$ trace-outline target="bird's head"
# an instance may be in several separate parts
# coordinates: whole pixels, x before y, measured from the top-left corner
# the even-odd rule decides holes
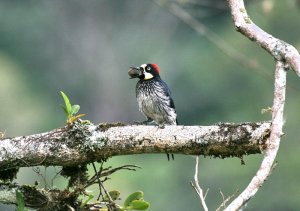
[[[142,80],[148,80],[153,78],[160,77],[160,71],[159,67],[155,64],[143,64],[139,67],[130,67],[130,69],[128,71],[129,76],[132,78],[138,78]]]

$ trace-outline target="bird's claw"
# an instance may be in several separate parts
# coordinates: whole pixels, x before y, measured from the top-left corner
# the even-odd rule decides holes
[[[165,128],[165,125],[164,124],[160,124],[159,126],[158,124],[158,128],[163,129]]]
[[[145,121],[134,121],[134,124],[141,125],[148,125],[154,121],[152,120],[147,120]]]

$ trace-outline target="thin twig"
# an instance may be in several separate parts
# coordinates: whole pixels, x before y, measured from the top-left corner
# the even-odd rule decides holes
[[[94,163],[93,161],[92,164],[92,165],[95,172],[95,177],[98,181],[99,189],[99,195],[97,199],[98,200],[99,200],[101,195],[102,195],[102,190],[101,192],[102,188],[102,185],[101,187],[102,183],[99,176],[98,172]],[[110,197],[109,199],[111,199]]]
[[[217,211],[221,210],[221,209],[226,207],[226,203],[232,199],[238,192],[238,190],[234,191],[236,192],[234,193],[233,194],[229,196],[225,199],[224,195],[220,189],[220,193],[222,197],[222,201],[221,205],[215,210]]]
[[[107,195],[109,203],[107,205],[108,211],[115,211],[116,205],[112,199],[109,193],[104,186],[102,182],[100,184],[102,188],[103,189],[105,194]]]
[[[102,161],[100,165],[100,169],[98,173],[99,174],[94,175],[97,177],[98,181],[99,183],[100,181],[99,185],[101,182],[105,182],[103,181],[101,181],[99,177],[101,177],[101,173],[102,175],[104,161]],[[102,190],[100,186],[99,195],[97,199],[98,200],[99,200],[101,195],[102,195]]]
[[[209,211],[208,210],[207,206],[205,202],[205,197],[203,195],[203,191],[200,186],[199,184],[198,177],[198,168],[199,156],[196,156],[195,175],[194,173],[194,182],[191,181],[192,188],[193,186],[200,199],[202,206],[205,211]]]
[[[32,171],[34,171],[42,181],[44,183],[44,187],[46,190],[48,185],[47,183],[47,179],[45,174],[44,172],[44,176],[41,172],[41,168],[40,170],[41,167],[36,167],[32,168]],[[42,167],[45,169],[45,173],[46,172],[46,168],[48,167]]]
[[[206,199],[206,197],[209,191],[209,189],[208,187],[204,195],[204,199]]]
[[[51,180],[51,184],[50,182],[52,188],[54,185],[54,180],[62,175],[59,174],[63,171],[62,170],[61,168],[58,172],[57,169],[57,167],[54,167],[55,173],[55,174]]]
[[[136,171],[136,168],[141,168],[140,166],[134,165],[125,165],[121,166],[111,169],[111,167],[105,168],[103,168],[101,172],[99,170],[98,176],[99,174],[100,178],[109,176],[110,175],[120,170],[125,170]],[[89,180],[86,186],[87,187],[93,184],[94,184],[97,179],[97,176],[95,175],[90,179]]]
[[[102,188],[104,192],[108,198],[109,203],[107,205],[108,210],[110,211],[114,211],[116,206],[109,193],[106,189],[103,184],[103,182],[101,182],[99,175],[94,163],[92,163],[96,176],[96,178],[97,176],[100,192]],[[102,170],[103,161],[101,164],[100,173]],[[100,197],[100,196],[99,194],[98,201]],[[104,198],[103,195],[102,198]]]
[[[121,170],[125,170],[136,171],[136,167],[137,168],[141,169],[142,167],[135,165],[122,165],[124,166],[117,167],[110,170],[106,171],[101,174],[101,177],[110,175],[116,172],[117,171]]]
[[[224,195],[221,190],[221,188],[219,191],[221,195],[222,199],[222,202],[221,207],[224,207],[225,209],[225,199]]]

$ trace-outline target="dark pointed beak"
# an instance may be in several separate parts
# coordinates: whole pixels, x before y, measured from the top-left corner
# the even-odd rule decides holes
[[[143,74],[141,69],[140,67],[136,68],[138,67],[130,67],[129,71],[128,69],[128,75],[132,78],[130,79],[135,78],[139,78]]]

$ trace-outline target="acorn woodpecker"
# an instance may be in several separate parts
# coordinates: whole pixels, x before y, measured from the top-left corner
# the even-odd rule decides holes
[[[166,125],[177,125],[177,116],[173,99],[171,98],[171,94],[170,90],[167,85],[160,77],[160,71],[159,67],[155,64],[143,64],[139,67],[130,67],[128,73],[131,78],[140,78],[136,86],[136,96],[139,108],[140,111],[146,116],[147,120],[142,123],[149,123],[154,121],[161,129]],[[168,158],[169,160],[169,156],[167,153]],[[173,153],[172,158],[174,159]]]

